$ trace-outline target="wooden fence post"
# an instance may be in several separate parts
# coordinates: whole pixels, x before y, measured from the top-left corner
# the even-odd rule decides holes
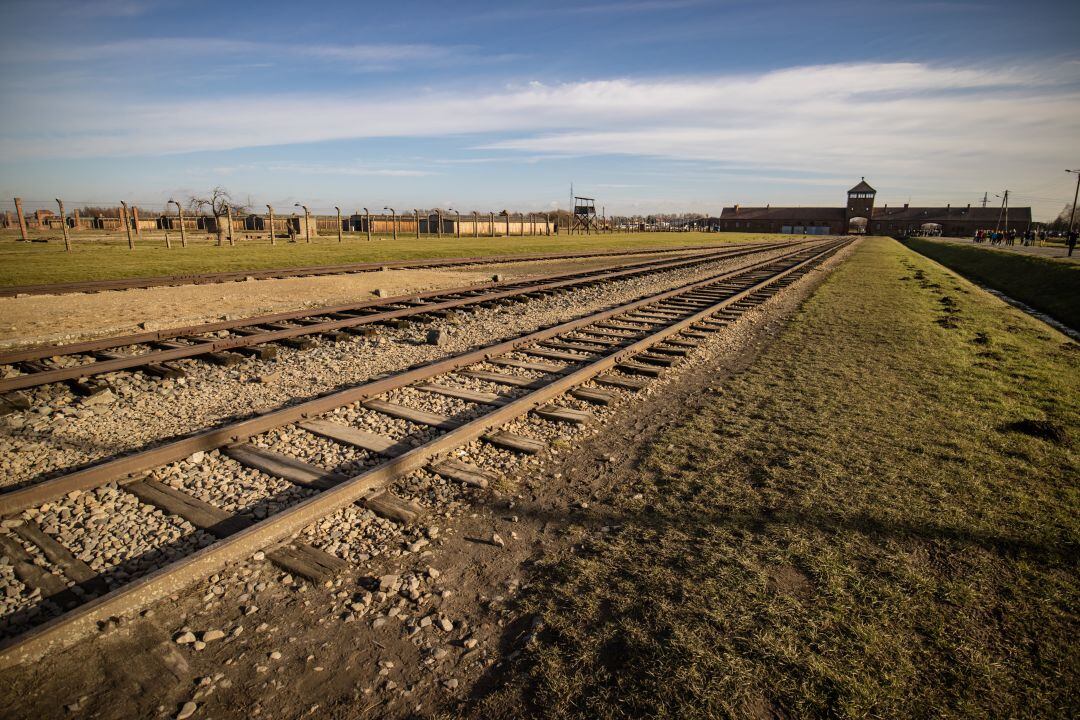
[[[22,199],[17,196],[14,200],[16,208],[16,213],[20,228],[21,238],[24,242],[28,240],[28,235],[26,221],[23,212]]]
[[[59,199],[55,199],[59,206],[59,213],[62,226],[65,248],[65,252],[71,252],[71,247],[63,201]]]
[[[269,218],[269,233],[270,243],[272,246],[276,245],[275,233],[274,228],[274,219],[273,210],[271,205],[267,204],[266,207],[268,208]]]

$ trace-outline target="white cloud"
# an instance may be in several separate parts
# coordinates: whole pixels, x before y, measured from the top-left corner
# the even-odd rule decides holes
[[[651,79],[617,79],[550,85],[531,83],[478,94],[429,91],[359,97],[288,94],[238,96],[227,102],[192,98],[155,104],[98,95],[57,97],[48,93],[23,98],[17,111],[8,106],[0,140],[0,153],[9,158],[168,154],[358,138],[480,135],[475,144],[489,156],[493,150],[524,158],[613,154],[708,161],[780,178],[788,174],[866,175],[951,188],[977,188],[1022,185],[1059,164],[1063,152],[1080,134],[1080,92],[1075,83],[1077,62],[1059,62],[1027,67],[966,68],[910,63],[847,64],[799,67],[757,74]]]

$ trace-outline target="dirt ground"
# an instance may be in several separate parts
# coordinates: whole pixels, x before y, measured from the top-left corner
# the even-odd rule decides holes
[[[33,665],[0,673],[0,690],[6,698],[22,698],[7,717],[173,718],[188,701],[198,705],[194,718],[295,718],[446,717],[469,712],[473,702],[502,681],[501,672],[530,640],[530,619],[514,613],[514,595],[529,585],[530,566],[549,553],[567,549],[604,528],[615,514],[616,499],[642,468],[638,449],[677,419],[692,412],[707,388],[749,364],[782,329],[783,321],[827,274],[818,270],[722,334],[709,360],[685,367],[623,406],[601,431],[573,448],[553,446],[544,460],[544,470],[520,473],[493,489],[475,492],[459,513],[425,520],[417,536],[432,539],[424,550],[382,560],[370,574],[346,575],[332,588],[283,581],[280,573],[255,560],[229,574],[261,567],[266,587],[249,597],[227,588],[224,602],[215,602],[215,586],[227,582],[216,576],[150,609],[138,618],[110,623],[98,637]],[[426,572],[434,600],[426,612],[453,620],[452,632],[430,627],[423,639],[436,638],[434,648],[406,635],[398,621],[376,627],[367,618],[345,623],[332,609],[336,597],[377,585],[382,575]],[[227,635],[198,652],[172,641],[184,627],[196,631],[220,627]],[[245,616],[242,603],[258,602],[258,613]],[[506,539],[504,549],[491,544],[492,532]]]
[[[0,298],[0,348],[11,348],[135,333],[147,329],[159,329],[336,304],[371,300],[376,289],[383,289],[394,295],[490,282],[496,272],[507,280],[533,275],[558,273],[628,262],[638,259],[660,259],[669,255],[657,255],[515,263],[428,270],[398,270],[301,278],[254,280],[230,283],[137,289],[90,294],[46,295]]]

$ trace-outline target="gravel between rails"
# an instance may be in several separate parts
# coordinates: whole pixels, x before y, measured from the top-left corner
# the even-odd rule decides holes
[[[420,524],[407,528],[353,505],[316,522],[294,536],[356,564],[362,590],[350,590],[344,577],[330,584],[336,602],[323,613],[349,623],[366,616],[376,628],[392,620],[418,642],[431,643],[424,630],[443,621],[424,608],[450,591],[438,588],[437,574],[418,572],[395,574],[387,587],[373,592],[366,574],[384,571],[388,563],[407,564],[431,558],[440,534],[452,534],[453,527],[440,528],[470,510],[480,491],[421,470],[397,480],[390,488],[401,497],[421,504],[429,511]],[[85,493],[72,493],[56,502],[27,510],[21,517],[35,521],[115,586],[212,542],[211,536],[134,498],[110,484]],[[529,486],[543,474],[543,467],[601,430],[605,420],[679,379],[678,367],[637,393],[609,388],[618,398],[609,406],[595,406],[564,394],[552,402],[590,411],[596,420],[584,425],[548,421],[529,414],[502,426],[505,430],[550,442],[548,450],[536,456],[522,456],[476,441],[449,452],[451,456],[517,480],[495,483],[512,489],[518,480]],[[155,471],[153,477],[221,508],[260,517],[296,502],[314,492],[246,468],[215,451],[197,454]],[[259,603],[277,602],[295,585],[292,578],[261,565],[261,552],[252,561],[202,583],[204,611],[209,613],[225,601],[241,603],[240,612],[247,615]],[[364,451],[343,447],[289,425],[252,438],[253,444],[293,455],[326,468],[358,473],[379,462]],[[58,609],[42,603],[15,578],[5,557],[0,562],[3,618],[0,622],[0,635],[15,632]],[[323,416],[418,445],[439,432],[404,420],[385,417],[353,403]],[[681,364],[685,368],[743,342],[776,298],[748,312],[723,332],[711,334]],[[408,388],[390,392],[383,398],[447,415],[477,413],[470,403]],[[516,391],[450,373],[434,381],[510,394]],[[35,562],[49,569],[47,562],[36,552]],[[514,370],[518,374],[542,377],[543,373]]]
[[[783,253],[774,249],[746,259],[722,260],[703,266],[624,280],[522,303],[475,311],[451,320],[394,329],[380,327],[380,336],[337,342],[322,340],[317,348],[302,351],[279,346],[277,359],[264,361],[249,358],[230,368],[190,359],[178,361],[189,377],[161,381],[136,373],[116,373],[100,376],[112,386],[112,391],[81,399],[60,383],[28,391],[33,407],[0,418],[0,487],[16,486],[61,473],[76,466],[160,442],[179,435],[317,395],[526,332],[685,283],[762,258]],[[426,344],[427,329],[436,327],[446,329],[447,341],[441,346]]]

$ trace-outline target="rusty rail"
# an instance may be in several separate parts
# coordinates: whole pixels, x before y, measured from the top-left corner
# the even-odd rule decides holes
[[[550,275],[510,284],[491,283],[307,310],[286,312],[252,318],[177,328],[66,345],[30,349],[0,354],[0,365],[80,354],[137,344],[145,344],[175,338],[185,338],[195,341],[190,346],[153,351],[0,379],[0,393],[157,363],[264,344],[301,336],[321,334],[358,326],[459,308],[536,292],[556,290],[587,282],[616,279],[646,272],[674,269],[776,249],[785,244],[770,244],[743,249],[705,253],[684,258],[636,263],[614,269]],[[321,316],[476,292],[487,293],[349,318],[323,321],[286,329],[261,331],[257,334],[203,341],[189,336],[317,316]]]
[[[76,608],[0,645],[0,668],[34,660],[52,649],[67,647],[94,632],[101,621],[137,609],[169,595],[269,545],[283,541],[312,522],[360,500],[367,493],[421,467],[442,452],[481,437],[487,430],[512,420],[623,361],[704,320],[748,296],[828,256],[844,245],[845,241],[819,248],[803,249],[705,279],[536,332],[447,359],[388,378],[216,430],[97,467],[96,483],[108,481],[135,469],[144,469],[184,457],[196,450],[206,450],[293,421],[493,357],[529,343],[573,331],[660,302],[789,261],[795,261],[763,279],[752,280],[747,287],[607,355],[585,363],[521,397],[512,400],[409,451],[216,542],[180,560]],[[62,478],[44,483],[50,489],[36,503],[68,490]]]
[[[667,248],[648,248],[637,250],[599,251],[540,254],[484,256],[430,259],[398,260],[319,266],[148,277],[123,278],[112,280],[95,280],[64,283],[32,284],[17,286],[0,286],[0,297],[9,297],[21,294],[66,294],[194,284],[209,284],[242,281],[248,278],[267,279],[373,272],[385,269],[421,269],[483,264],[492,264],[631,255],[642,255],[722,248],[718,245],[698,245]]]

